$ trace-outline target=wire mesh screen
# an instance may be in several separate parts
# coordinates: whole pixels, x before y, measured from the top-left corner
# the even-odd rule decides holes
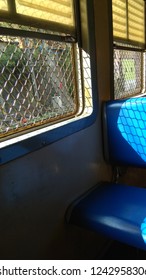
[[[135,95],[139,93],[141,93],[144,88],[144,70],[143,72],[144,64],[144,55],[143,53],[139,51],[120,49],[116,48],[118,49],[114,49],[114,93],[115,99],[117,99]]]
[[[1,136],[16,132],[25,128],[36,126],[50,122],[58,119],[62,119],[75,114],[78,108],[78,101],[76,93],[76,84],[73,49],[74,49],[73,44],[35,39],[6,36],[0,36],[0,128]]]
[[[87,52],[82,51],[83,62],[83,66],[82,69],[83,67],[84,83],[84,90],[85,104],[84,109],[87,114],[91,114],[93,110],[93,104],[92,93],[91,76],[91,71],[90,58],[89,54],[85,53]]]
[[[83,113],[85,115],[89,115],[92,113],[93,109],[92,87],[91,76],[91,70],[90,59],[90,55],[85,52],[86,51],[81,50],[81,53],[79,49],[77,51],[78,70],[78,89],[79,103],[80,105],[79,110],[79,114]],[[81,61],[80,59],[81,57]]]

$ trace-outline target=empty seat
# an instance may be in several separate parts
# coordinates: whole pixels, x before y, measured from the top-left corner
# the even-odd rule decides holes
[[[146,167],[146,97],[133,98],[122,100],[109,101],[104,104],[103,116],[104,144],[104,151],[106,160],[112,164],[117,165],[123,165],[141,167]]]
[[[66,217],[67,222],[72,224],[105,234],[109,237],[142,249],[146,249],[146,189],[137,187],[106,182],[99,183],[87,193],[73,203],[67,210]],[[139,98],[132,98],[124,100],[116,100],[107,102],[104,104],[103,117],[104,149],[105,159],[112,165],[146,167],[146,97],[141,97]]]
[[[99,184],[93,188],[87,193],[72,203],[69,207],[66,214],[66,219],[68,223],[81,227],[94,231],[102,233],[112,238],[128,244],[142,249],[146,249],[146,189],[125,185],[104,182],[104,183]]]

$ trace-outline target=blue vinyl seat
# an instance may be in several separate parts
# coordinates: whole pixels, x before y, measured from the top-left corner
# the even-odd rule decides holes
[[[109,182],[103,182],[98,184],[81,197],[71,204],[67,210],[66,215],[66,222],[98,232],[100,232],[112,238],[142,249],[146,250],[146,189],[134,186],[130,186],[121,184],[117,184]],[[109,101],[104,104],[103,117],[104,145],[104,151],[106,160],[113,165],[146,167],[146,97],[141,98],[134,98],[118,101]]]
[[[99,232],[112,238],[128,244],[142,249],[146,249],[146,190],[142,188],[105,182],[100,184],[99,184],[93,188],[86,194],[81,197],[71,204],[67,211],[66,218],[67,222],[74,225],[85,228],[92,231]]]
[[[106,102],[104,105],[103,114],[103,119],[104,141],[104,147],[105,157],[108,162],[115,165],[131,166],[142,167],[146,167],[146,97],[138,97],[136,98],[132,98],[124,100],[118,100]]]

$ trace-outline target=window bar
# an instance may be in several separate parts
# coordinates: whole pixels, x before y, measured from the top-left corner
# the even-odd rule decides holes
[[[4,27],[0,27],[0,35],[11,36],[15,36],[26,37],[40,39],[45,40],[49,40],[61,42],[75,43],[76,41],[76,39],[74,37],[70,36],[50,34],[38,32],[32,31],[23,30],[11,28]]]
[[[0,22],[7,22],[11,23],[16,24],[27,26],[31,26],[32,27],[56,32],[57,29],[57,31],[62,33],[62,29],[64,34],[70,34],[74,37],[76,37],[75,30],[74,32],[74,27],[71,27],[67,25],[59,23],[56,23],[54,26],[54,22],[43,19],[33,18],[31,16],[27,16],[15,13],[14,15],[6,11],[0,11]]]
[[[15,0],[7,0],[8,7],[9,13],[13,14],[14,16],[16,13],[16,9]]]
[[[114,49],[124,50],[128,51],[141,52],[145,52],[145,48],[141,49],[143,48],[138,48],[131,46],[126,46],[122,45],[124,46],[121,45],[115,44],[113,45]]]

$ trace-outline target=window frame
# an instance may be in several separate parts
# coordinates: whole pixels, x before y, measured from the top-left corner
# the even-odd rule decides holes
[[[90,46],[89,50],[92,49],[90,53],[91,69],[91,76],[93,103],[93,110],[91,114],[86,116],[82,114],[76,118],[74,117],[68,120],[61,121],[60,123],[53,125],[51,129],[47,131],[43,131],[40,127],[40,133],[34,136],[30,134],[28,139],[19,140],[19,135],[16,139],[19,141],[13,144],[0,148],[0,164],[4,164],[10,161],[18,158],[35,151],[45,147],[63,138],[71,135],[80,131],[81,130],[86,128],[94,123],[96,119],[97,115],[98,100],[97,99],[97,92],[96,69],[96,47],[95,36],[94,32],[90,32],[89,39],[89,44]],[[93,11],[93,5],[92,1],[89,3],[87,3],[88,7],[88,17],[91,19],[88,22],[88,28],[93,30],[93,24],[94,20]],[[72,36],[69,36],[68,39],[74,40]],[[77,37],[77,41],[80,41],[79,37]]]
[[[124,3],[126,3],[126,19],[127,23],[126,27],[127,33],[127,38],[122,38],[114,36],[114,29],[113,24],[114,26],[113,13],[113,8],[112,11],[112,30],[113,36],[112,34],[113,40],[113,98],[119,100],[117,99],[131,98],[129,97],[141,96],[145,94],[146,90],[146,67],[145,62],[146,56],[143,60],[142,56],[146,55],[146,1],[144,0],[144,38],[145,42],[143,43],[141,43],[137,41],[133,41],[129,39],[129,35],[128,31],[129,27],[128,18],[129,11],[128,10],[128,0]],[[140,66],[141,76],[141,91],[136,93],[136,92],[132,94],[132,93],[127,95],[125,94],[122,96],[118,98],[116,98],[115,89],[114,84],[115,86],[115,74],[114,70],[115,66],[114,61],[114,52],[116,49],[128,51],[133,51],[141,53],[141,62]],[[113,0],[111,0],[111,5],[113,5]]]

